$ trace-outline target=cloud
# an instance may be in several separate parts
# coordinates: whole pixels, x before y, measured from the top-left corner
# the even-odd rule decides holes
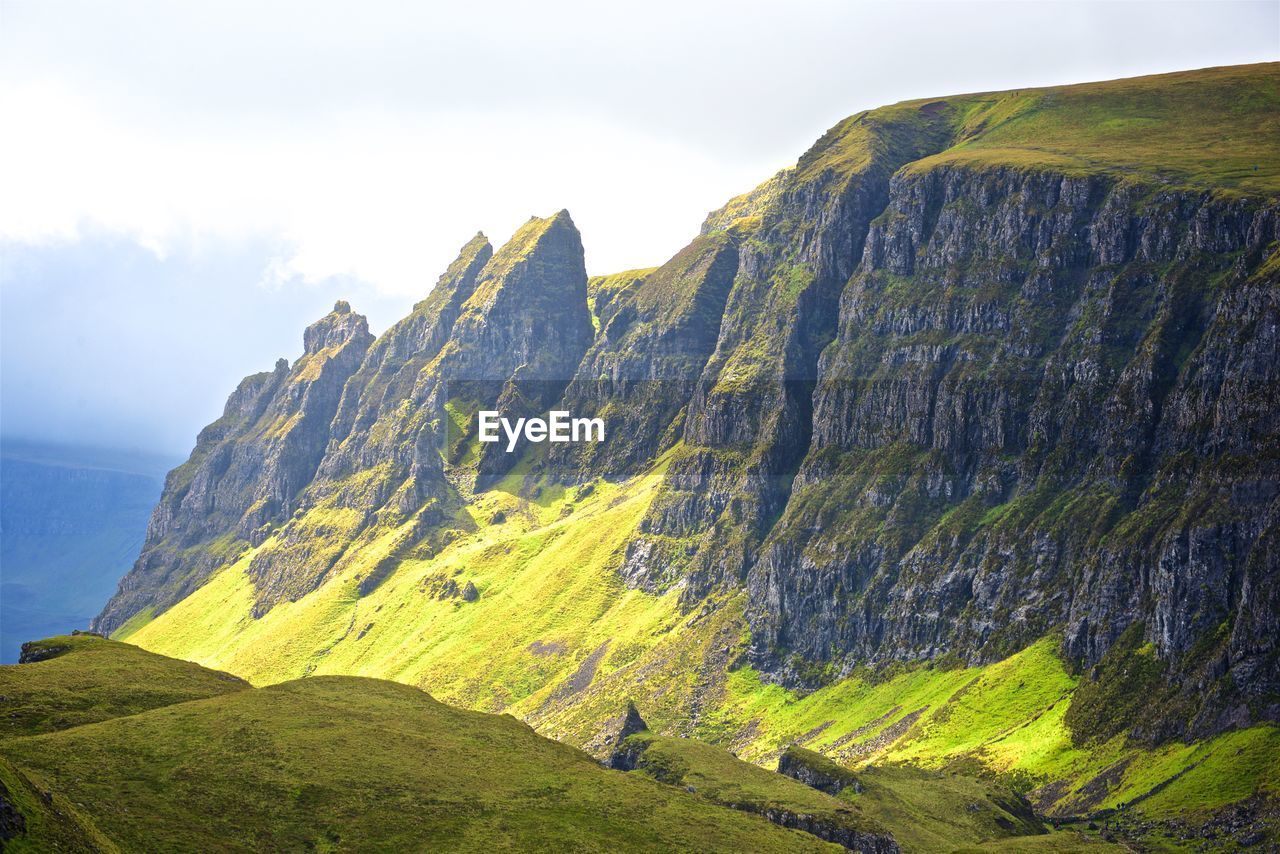
[[[0,111],[8,131],[0,137],[0,238],[29,242],[75,238],[84,222],[126,234],[161,254],[176,240],[272,235],[295,249],[272,272],[314,281],[338,274],[366,279],[390,294],[419,294],[462,239],[481,227],[500,240],[530,215],[569,208],[582,228],[593,272],[659,263],[688,241],[706,212],[790,162],[830,124],[859,109],[912,96],[1103,77],[1275,56],[1280,13],[1275,3],[862,3],[660,2],[638,5],[577,2],[491,3],[469,8],[414,3],[220,2],[10,3],[0,32]]]
[[[270,268],[270,276],[317,281],[340,274],[366,280],[390,293],[420,296],[460,243],[481,227],[500,239],[530,216],[570,207],[586,235],[593,266],[603,269],[659,263],[696,232],[702,214],[732,186],[749,186],[754,178],[743,169],[667,140],[585,118],[519,111],[396,116],[377,108],[341,113],[282,130],[251,126],[204,134],[170,126],[157,131],[123,125],[83,96],[45,83],[10,88],[0,95],[0,111],[26,130],[0,138],[0,178],[12,201],[0,207],[0,237],[27,242],[76,239],[85,225],[126,234],[161,257],[175,242],[214,237],[240,239],[270,234],[292,250]],[[675,216],[655,216],[673,197],[700,199]]]
[[[162,258],[131,239],[87,227],[75,242],[33,245],[0,242],[0,285],[5,301],[0,317],[0,407],[4,435],[181,453],[189,450],[198,430],[218,416],[225,398],[244,375],[270,369],[279,356],[293,360],[301,354],[303,327],[327,312],[338,298],[347,299],[381,329],[403,314],[404,299],[384,296],[365,282],[334,276],[309,284],[290,278],[262,288],[257,276],[289,249],[270,240],[203,238],[199,245],[174,241]]]

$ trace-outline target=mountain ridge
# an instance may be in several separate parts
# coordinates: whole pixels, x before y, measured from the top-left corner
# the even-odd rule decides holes
[[[588,279],[579,235],[566,212],[530,221],[497,253],[478,235],[411,316],[374,341],[344,338],[343,389],[322,385],[327,424],[302,443],[313,477],[238,480],[217,454],[282,454],[263,412],[286,413],[296,365],[247,379],[189,462],[171,475],[140,561],[94,626],[147,646],[266,681],[332,671],[392,676],[469,707],[514,711],[578,745],[589,742],[624,685],[658,708],[666,734],[767,741],[732,705],[741,674],[799,697],[850,684],[866,668],[997,667],[1053,638],[1062,658],[1039,701],[1065,751],[1085,750],[1089,728],[1148,747],[1197,742],[1280,720],[1280,654],[1268,624],[1280,610],[1280,421],[1280,183],[1280,63],[1073,86],[917,100],[857,114],[835,125],[792,167],[711,214],[691,244],[661,267]],[[541,412],[558,403],[614,418],[610,440],[598,446],[527,447],[507,456],[474,441],[478,408]],[[908,738],[935,712],[888,705],[885,738]],[[1111,676],[1136,671],[1160,714],[1146,720]],[[182,513],[194,484],[213,496],[219,519]],[[483,667],[464,646],[484,646],[493,662]]]

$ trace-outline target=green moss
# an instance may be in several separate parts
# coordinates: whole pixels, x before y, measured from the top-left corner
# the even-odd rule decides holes
[[[640,268],[602,276],[593,276],[588,279],[587,295],[588,305],[594,330],[599,333],[602,325],[601,316],[611,316],[619,298],[635,292],[645,280],[660,268]]]
[[[1046,830],[1031,813],[1030,807],[1006,786],[998,782],[986,781],[962,774],[893,766],[868,769],[859,775],[865,790],[854,796],[843,792],[842,797],[861,807],[864,813],[890,827],[904,851],[949,851],[993,841],[1000,841],[1014,851],[1033,850]]]
[[[1185,756],[1179,756],[1176,762],[1141,780],[1125,780],[1130,789],[1119,796],[1132,799],[1140,794],[1148,795],[1135,806],[1139,811],[1151,815],[1185,815],[1190,812],[1202,814],[1258,794],[1275,796],[1280,792],[1280,726],[1265,725],[1228,733],[1197,746]]]
[[[988,666],[941,704],[922,717],[912,731],[893,747],[891,756],[927,765],[953,757],[969,754],[1015,730],[1064,699],[1075,687],[1075,682],[1057,656],[1058,640],[1050,636],[1004,661]]]
[[[1001,839],[1013,850],[1025,850],[1021,844],[1044,845],[1037,841],[1047,830],[1034,816],[1029,804],[1003,783],[961,774],[895,766],[873,768],[859,774],[860,789],[847,788],[836,798],[781,775],[746,763],[724,750],[689,739],[664,737],[643,733],[630,737],[627,747],[638,754],[637,772],[671,785],[685,787],[712,802],[756,812],[786,811],[812,816],[828,824],[869,832],[890,833],[905,851],[939,851]],[[849,772],[806,750],[806,758],[835,775]]]
[[[116,639],[126,639],[144,626],[155,617],[155,606],[147,606],[134,614],[112,633],[112,637]]]
[[[780,192],[787,186],[793,171],[785,168],[752,190],[733,198],[722,207],[708,216],[704,228],[704,232],[713,232],[722,231],[734,233],[738,236],[746,236],[757,229],[763,220],[763,215],[777,200]]]

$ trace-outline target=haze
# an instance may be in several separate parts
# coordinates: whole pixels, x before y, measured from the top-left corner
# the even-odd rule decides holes
[[[184,454],[240,378],[300,352],[302,327],[343,296],[380,331],[422,297],[457,250],[478,228],[499,244],[527,217],[568,207],[582,232],[593,274],[663,262],[693,236],[706,212],[789,164],[831,124],[858,110],[908,98],[1103,79],[1198,67],[1276,60],[1280,54],[1280,3],[643,3],[452,4],[446,9],[407,4],[1,2],[0,15],[0,433]]]

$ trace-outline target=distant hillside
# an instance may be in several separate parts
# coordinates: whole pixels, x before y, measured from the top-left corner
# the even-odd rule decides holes
[[[22,641],[85,627],[114,591],[119,577],[129,568],[144,539],[148,516],[161,491],[164,473],[175,461],[163,457],[127,451],[6,439],[0,442],[0,662],[15,662]]]

